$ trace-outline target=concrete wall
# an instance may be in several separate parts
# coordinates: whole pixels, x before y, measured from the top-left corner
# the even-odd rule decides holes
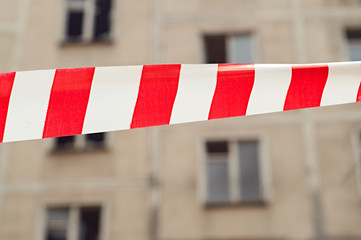
[[[111,133],[108,148],[102,151],[53,153],[51,140],[2,144],[0,151],[0,240],[39,239],[44,231],[44,211],[49,204],[79,204],[90,202],[101,204],[104,209],[104,239],[174,239],[308,239],[324,237],[361,238],[361,204],[356,163],[359,157],[360,104],[306,111],[297,111],[156,128]],[[234,34],[239,33],[253,33],[256,52],[256,62],[269,63],[288,63],[342,61],[348,58],[344,30],[349,27],[361,27],[361,3],[355,0],[253,0],[162,0],[160,14],[155,18],[153,11],[154,2],[149,0],[114,0],[112,42],[105,44],[65,44],[60,40],[64,11],[64,0],[2,0],[0,4],[0,72],[6,71],[71,67],[145,64],[154,62],[175,63],[203,63],[205,59],[203,36],[210,33]],[[264,136],[267,141],[265,153],[267,157],[270,197],[265,205],[253,206],[248,205],[207,207],[202,200],[203,169],[201,149],[202,139],[215,135],[244,137],[253,134]],[[159,183],[150,185],[149,176],[150,171],[159,176],[153,176]],[[158,228],[152,236],[152,227]],[[161,30],[157,37],[155,29]]]

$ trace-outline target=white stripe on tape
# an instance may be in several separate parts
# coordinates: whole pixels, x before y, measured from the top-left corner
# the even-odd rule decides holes
[[[292,69],[291,65],[270,64],[270,65],[263,64],[255,65],[255,79],[253,88],[250,97],[246,114],[247,115],[266,113],[274,112],[279,111],[283,111],[283,109],[288,89],[291,81],[292,73]]]
[[[43,131],[47,110],[50,94],[55,73],[55,70],[42,70],[44,71],[39,71],[17,72],[15,78],[13,87],[10,98],[8,111],[4,134],[4,142],[7,142],[19,140],[37,139],[42,138]]]
[[[127,67],[102,67],[96,68],[94,75],[89,101],[83,127],[83,133],[90,133],[104,131],[110,131],[124,129],[129,129],[133,114],[138,94],[140,81],[142,73],[142,66],[129,66]]]
[[[217,64],[204,64],[200,65],[182,65],[180,73],[177,95],[176,96],[170,121],[171,124],[196,121],[207,120],[216,85],[218,66]]]
[[[321,101],[321,106],[326,106],[330,105],[348,103],[353,102],[356,100],[358,89],[360,84],[361,76],[361,67],[359,63],[332,63],[328,64],[329,68],[329,72],[328,77],[323,93]]]

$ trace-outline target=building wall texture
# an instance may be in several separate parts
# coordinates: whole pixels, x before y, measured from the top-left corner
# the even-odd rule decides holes
[[[97,204],[102,206],[101,240],[133,239],[138,240],[173,240],[312,239],[361,239],[360,143],[361,119],[360,103],[340,106],[261,115],[108,133],[106,148],[94,150],[54,151],[55,140],[51,139],[0,144],[0,239],[9,240],[45,239],[46,209],[50,206],[73,206]],[[349,60],[347,29],[361,29],[361,1],[353,0],[119,0],[113,0],[111,40],[105,43],[71,43],[62,41],[65,19],[65,0],[0,0],[0,72],[70,67],[131,65],[161,63],[206,63],[204,35],[228,35],[251,34],[254,53],[254,63],[307,63]],[[265,181],[268,194],[264,204],[207,205],[204,198],[206,170],[204,144],[209,139],[249,139],[251,135],[262,139],[262,153],[265,160]]]

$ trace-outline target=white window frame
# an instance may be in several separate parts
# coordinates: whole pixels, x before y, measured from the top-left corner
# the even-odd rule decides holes
[[[89,43],[94,41],[93,37],[95,20],[96,0],[84,0],[84,4],[78,3],[72,3],[67,0],[63,0],[63,15],[61,23],[61,27],[60,42],[63,43],[70,42],[66,32],[67,30],[67,20],[68,12],[74,10],[83,10],[84,14],[82,33],[81,40],[78,42],[83,43]],[[112,37],[113,13],[114,6],[116,1],[114,0],[112,2],[112,7],[110,11],[110,19],[111,23],[109,35],[109,39],[113,38]]]
[[[66,32],[67,30],[68,12],[76,10],[82,10],[84,14],[81,42],[88,42],[92,41],[93,29],[94,22],[95,6],[95,0],[84,0],[84,3],[69,2],[68,0],[63,0],[63,16],[61,32],[61,42],[67,42],[69,39]]]
[[[69,218],[67,236],[67,240],[78,240],[79,222],[80,208],[85,207],[93,207],[95,206],[100,207],[101,211],[100,218],[100,236],[99,240],[108,240],[109,238],[110,210],[110,204],[105,200],[97,201],[85,200],[70,202],[56,200],[52,200],[41,204],[39,213],[38,218],[38,230],[35,235],[35,239],[46,240],[47,224],[47,213],[48,209],[53,208],[59,208],[64,207],[69,208]]]
[[[262,194],[263,198],[262,199],[265,204],[270,202],[272,198],[271,183],[271,170],[268,151],[268,137],[263,133],[252,132],[252,133],[243,133],[222,133],[200,136],[197,145],[197,154],[199,159],[200,159],[198,168],[200,172],[198,173],[199,197],[201,204],[210,206],[227,204],[231,205],[238,204],[252,204],[248,202],[243,202],[239,192],[240,186],[238,160],[238,142],[245,141],[258,141],[259,150],[260,178]],[[229,185],[230,201],[223,203],[209,203],[207,197],[207,166],[208,162],[206,146],[206,142],[210,141],[225,141],[229,143],[229,152],[227,162],[228,160]]]

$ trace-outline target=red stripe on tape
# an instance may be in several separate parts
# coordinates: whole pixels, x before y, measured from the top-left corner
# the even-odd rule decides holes
[[[138,96],[131,125],[131,128],[136,128],[168,124],[170,120],[171,114],[177,91],[181,66],[180,63],[176,65],[156,65],[144,66],[141,79]]]
[[[357,95],[356,102],[360,102],[361,100],[361,83],[360,83]]]
[[[285,101],[284,110],[300,109],[301,108],[317,107],[320,106],[321,99],[328,75],[328,66],[323,65],[321,66],[296,66],[292,67],[292,77]]]
[[[254,83],[255,74],[255,70],[254,65],[234,64],[219,64],[218,69],[217,79],[217,83],[209,114],[209,119],[224,118],[228,117],[241,116],[245,115],[247,108],[250,96]]]
[[[7,116],[10,97],[16,73],[14,72],[10,72],[12,73],[0,73],[0,124],[0,142],[4,141],[3,140],[5,125]]]
[[[48,109],[44,128],[43,137],[44,138],[81,134],[88,101],[95,68],[77,68],[73,69],[60,69],[56,70],[53,84],[50,96]]]

